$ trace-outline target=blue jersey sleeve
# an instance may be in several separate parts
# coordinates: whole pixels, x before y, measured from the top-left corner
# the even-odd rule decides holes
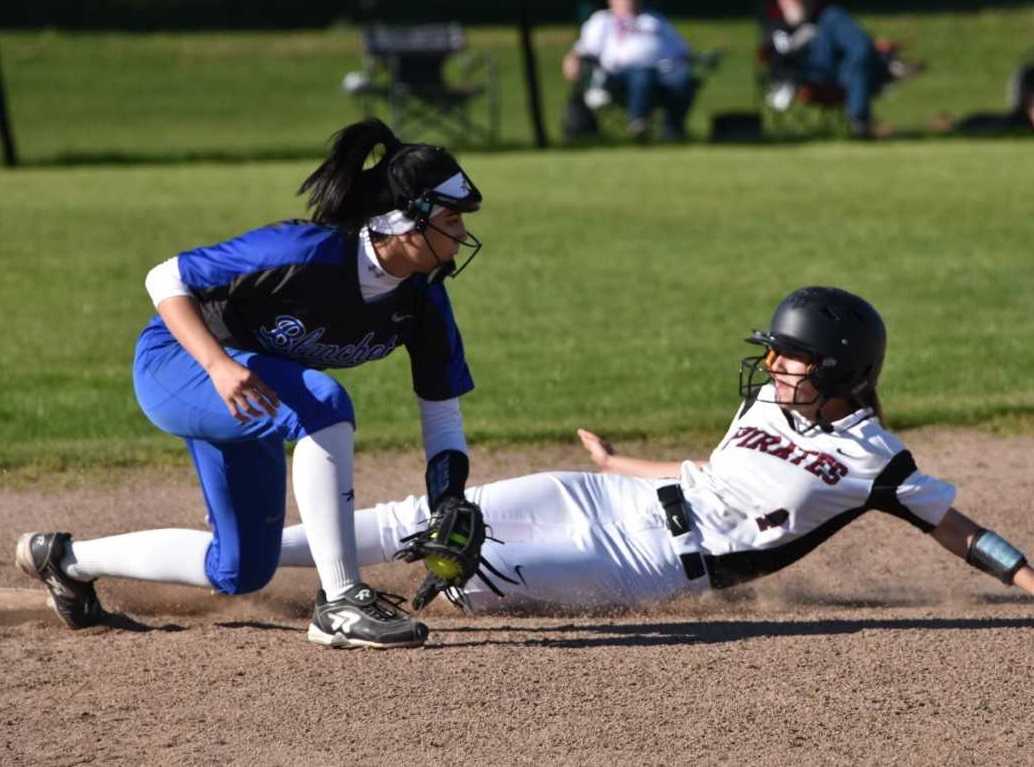
[[[242,275],[298,264],[323,263],[339,263],[343,257],[342,234],[335,229],[303,221],[286,221],[253,230],[232,239],[214,245],[199,247],[179,254],[178,261],[181,280],[191,289],[200,290],[226,285]]]
[[[458,397],[472,390],[474,385],[465,357],[462,339],[454,318],[448,295],[442,284],[427,285],[420,319],[416,331],[406,342],[410,358],[414,391],[423,399],[437,401]]]

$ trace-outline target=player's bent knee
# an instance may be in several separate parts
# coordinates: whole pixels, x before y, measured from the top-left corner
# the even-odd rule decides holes
[[[214,588],[221,593],[229,595],[239,595],[256,592],[269,583],[276,571],[278,563],[276,558],[253,558],[240,561],[234,566],[212,567],[211,562],[205,571]]]
[[[286,440],[293,441],[315,433],[338,423],[347,422],[355,426],[354,406],[346,390],[336,379],[320,371],[308,370],[304,374],[305,394],[291,403],[295,416],[292,423],[288,424],[287,433],[283,435]]]
[[[230,573],[225,572],[214,575],[209,572],[208,577],[217,591],[229,595],[241,595],[261,590],[272,578],[276,568],[275,563],[273,566],[260,569],[256,568]]]

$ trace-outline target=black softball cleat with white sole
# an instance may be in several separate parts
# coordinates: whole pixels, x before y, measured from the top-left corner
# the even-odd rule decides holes
[[[70,629],[81,629],[96,625],[102,621],[106,614],[99,602],[92,582],[78,581],[67,576],[59,567],[72,538],[68,533],[44,533],[36,532],[22,535],[17,544],[15,557],[17,565],[22,572],[43,582],[49,593],[47,603]]]
[[[370,647],[380,649],[414,647],[423,645],[428,635],[427,625],[413,619],[400,608],[403,598],[379,592],[365,584],[359,583],[349,589],[341,599],[328,602],[322,589],[318,593],[313,618],[308,630],[307,638],[312,642],[326,646],[338,648]]]

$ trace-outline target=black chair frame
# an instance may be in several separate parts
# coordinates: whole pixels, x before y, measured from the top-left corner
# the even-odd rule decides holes
[[[374,115],[380,106],[387,106],[391,128],[402,137],[411,140],[433,129],[457,144],[481,143],[494,144],[499,139],[500,113],[497,70],[494,60],[488,53],[469,51],[463,27],[454,23],[399,27],[378,25],[366,28],[362,33],[365,52],[363,72],[346,74],[343,88],[359,99],[365,115]],[[487,115],[477,115],[474,111],[475,102],[486,101]]]

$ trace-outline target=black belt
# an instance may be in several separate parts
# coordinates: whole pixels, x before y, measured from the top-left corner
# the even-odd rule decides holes
[[[683,535],[691,531],[693,527],[692,523],[691,506],[685,498],[680,485],[674,484],[657,488],[657,495],[665,513],[666,525],[673,536]],[[679,555],[687,578],[693,580],[706,576],[707,572],[702,556],[698,551]]]
[[[680,485],[674,484],[657,488],[657,495],[665,513],[667,526],[672,535],[676,536],[685,534],[692,530],[692,521],[690,513],[690,506],[685,498]]]

